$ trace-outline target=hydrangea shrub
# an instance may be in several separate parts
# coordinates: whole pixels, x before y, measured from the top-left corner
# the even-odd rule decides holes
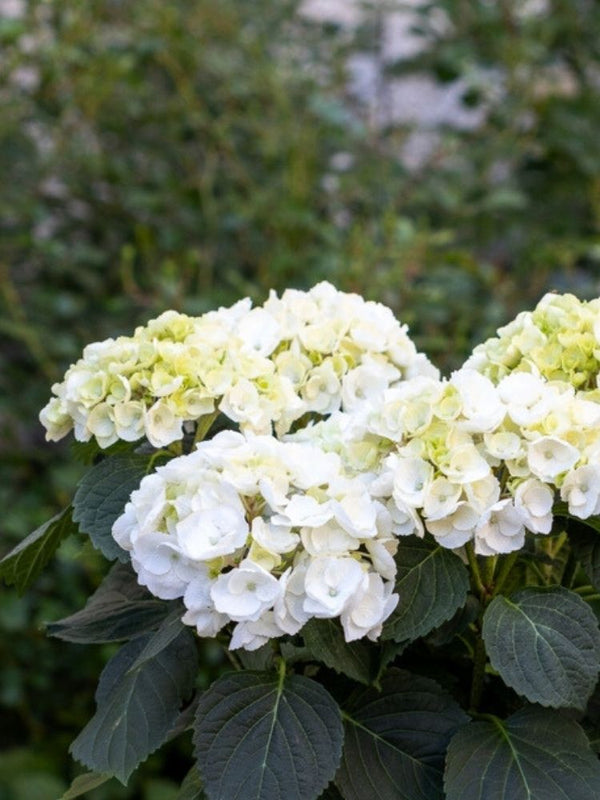
[[[72,745],[72,755],[90,771],[78,777],[64,799],[75,798],[113,776],[123,782],[156,748],[191,729],[196,760],[180,790],[180,800],[332,800],[548,800],[555,797],[584,800],[599,796],[597,682],[600,669],[600,633],[597,619],[600,578],[600,300],[584,303],[571,296],[549,295],[475,350],[464,366],[445,379],[414,344],[389,309],[323,283],[306,292],[289,290],[252,309],[249,299],[194,319],[170,310],[129,336],[87,346],[39,416],[51,441],[69,434],[94,457],[68,508],[28,537],[0,562],[1,577],[24,591],[66,536],[79,532],[115,564],[83,609],[49,626],[50,633],[69,642],[124,642],[99,677],[96,713]],[[197,687],[199,637],[216,638],[236,667],[202,692]]]

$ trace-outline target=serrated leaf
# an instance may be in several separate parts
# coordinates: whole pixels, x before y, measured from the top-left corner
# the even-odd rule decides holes
[[[124,640],[144,633],[155,628],[173,609],[174,603],[158,599],[137,583],[137,576],[129,564],[116,563],[112,568],[95,593],[91,596],[83,609],[63,619],[48,625],[47,630],[51,635],[66,641],[78,643],[99,643]]]
[[[434,681],[400,670],[393,669],[382,679],[380,692],[374,689],[364,690],[354,697],[351,706],[344,715],[345,740],[342,761],[335,782],[346,800],[441,800],[444,762],[447,745],[457,729],[468,721],[468,717],[453,699]]]
[[[509,598],[498,596],[489,604],[484,616],[482,633],[491,664],[499,673],[506,684],[532,702],[537,702],[544,706],[583,708],[594,688],[600,667],[600,633],[594,613],[578,595],[562,587],[524,589]]]
[[[498,720],[472,722],[458,731],[452,740],[448,750],[445,784],[447,800],[591,800],[600,796],[600,763],[591,749],[584,733],[578,724],[557,712],[537,707],[526,707],[504,721]]]
[[[69,788],[59,800],[75,800],[112,779],[112,776],[100,774],[95,772],[89,772],[76,777]]]
[[[192,691],[197,670],[197,653],[194,636],[190,631],[185,630],[152,660],[145,660],[135,669],[131,669],[152,638],[152,634],[146,634],[125,644],[103,670],[96,693],[97,710],[94,716],[71,746],[71,752],[76,759],[92,770],[115,776],[124,784],[138,764],[166,741],[179,716],[179,710],[185,698],[189,697]]]
[[[74,512],[73,519],[79,523],[81,531],[89,535],[93,544],[108,559],[126,562],[130,556],[116,543],[111,533],[114,522],[122,513],[132,491],[136,489],[147,472],[151,461],[148,456],[132,454],[107,458],[96,465],[86,473],[80,482],[73,501]]]
[[[454,553],[442,547],[429,538],[421,539],[415,536],[400,538],[396,559],[398,570],[395,590],[400,596],[398,606],[384,625],[381,638],[399,641],[412,641],[428,633],[453,616],[465,604],[469,585],[468,572],[460,558]]]
[[[271,673],[234,673],[220,678],[200,697],[194,741],[196,757],[207,797],[214,800],[314,800],[333,778],[340,759],[343,732],[339,708],[333,699],[322,686],[303,676],[278,676]]]
[[[72,508],[69,507],[38,528],[22,541],[0,561],[0,576],[8,585],[15,585],[19,594],[23,593],[39,575],[64,539],[79,530],[72,519]]]
[[[346,642],[343,631],[339,623],[331,619],[311,619],[302,629],[301,633],[308,648],[313,657],[335,671],[344,674],[354,680],[369,685],[374,677],[374,666],[372,656],[372,652],[367,643],[360,641]]]
[[[186,630],[186,626],[182,623],[181,618],[185,610],[183,607],[174,607],[161,623],[159,627],[149,638],[147,643],[137,658],[129,669],[128,674],[137,670],[146,663],[153,659],[170,645],[179,635],[182,631]]]
[[[204,800],[205,796],[202,785],[200,775],[196,767],[194,765],[187,774],[179,790],[176,800]]]

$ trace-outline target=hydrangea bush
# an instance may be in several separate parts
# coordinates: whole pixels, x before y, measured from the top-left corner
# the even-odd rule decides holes
[[[114,776],[123,782],[154,749],[192,729],[195,759],[180,791],[180,800],[372,800],[589,800],[600,795],[598,680],[600,668],[600,300],[584,303],[572,296],[548,295],[485,343],[449,378],[441,377],[388,308],[322,283],[307,292],[289,290],[252,309],[249,299],[194,319],[170,310],[129,336],[90,345],[68,372],[39,416],[50,441],[72,434],[91,463],[68,508],[33,533],[0,562],[0,576],[24,591],[67,535],[85,535],[114,565],[84,608],[48,627],[51,634],[70,642],[124,642],[99,677],[96,714],[72,744],[72,755],[90,771],[78,777],[64,799],[75,798]],[[199,637],[215,638],[236,667],[201,693],[197,683]]]

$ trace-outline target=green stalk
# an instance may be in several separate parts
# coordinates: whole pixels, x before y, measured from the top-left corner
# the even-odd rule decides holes
[[[502,559],[500,569],[494,585],[493,594],[494,596],[500,593],[515,564],[518,559],[519,553],[518,551],[514,551]]]

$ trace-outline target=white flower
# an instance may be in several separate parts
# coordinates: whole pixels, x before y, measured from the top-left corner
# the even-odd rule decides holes
[[[155,447],[160,448],[166,446],[172,442],[182,438],[182,432],[183,420],[177,417],[164,399],[159,399],[147,412],[145,418],[145,428],[146,436],[151,444]]]
[[[552,508],[554,500],[554,493],[546,484],[534,478],[529,478],[518,485],[514,494],[515,505],[523,515],[525,526],[534,533],[549,534],[552,526]]]
[[[197,576],[191,580],[186,589],[183,600],[187,610],[181,619],[184,624],[196,627],[198,635],[204,637],[214,637],[229,620],[227,616],[216,611],[210,594],[210,590],[214,580],[210,578],[206,567],[199,567]]]
[[[422,506],[430,484],[433,478],[433,468],[431,464],[420,458],[398,458],[395,465],[393,480],[393,496],[398,504],[405,503],[414,507]]]
[[[571,469],[579,459],[579,451],[573,446],[557,437],[551,436],[545,436],[529,443],[527,459],[531,472],[542,481],[550,482],[562,473]]]
[[[285,633],[278,625],[272,611],[268,611],[256,620],[238,622],[234,628],[231,640],[229,646],[230,651],[241,648],[250,651],[255,650],[266,644],[270,639],[279,637]]]
[[[282,631],[291,635],[296,634],[309,619],[310,615],[304,608],[306,597],[305,589],[306,563],[300,563],[292,568],[288,568],[282,575],[280,579],[281,593],[275,603],[274,610],[275,620]]]
[[[73,427],[73,421],[63,400],[58,397],[53,397],[47,404],[40,413],[39,418],[41,423],[46,429],[46,441],[58,441],[68,434]]]
[[[415,509],[399,499],[394,498],[388,501],[386,507],[391,517],[392,523],[392,530],[397,536],[416,535],[423,538],[424,532],[423,522]]]
[[[128,401],[114,405],[113,409],[115,430],[118,438],[127,441],[136,441],[144,435],[145,415],[145,409],[143,403],[139,401]]]
[[[464,489],[467,499],[470,504],[478,513],[482,514],[499,500],[501,491],[501,487],[497,478],[492,473],[484,478],[464,485]]]
[[[537,375],[525,372],[514,372],[504,377],[498,387],[498,392],[507,410],[509,417],[518,425],[527,426],[534,425],[546,415],[552,406],[553,393],[544,379]]]
[[[593,463],[580,467],[567,474],[561,487],[560,493],[562,500],[568,502],[569,513],[581,519],[586,519],[593,514],[599,513],[600,488],[600,466]]]
[[[450,384],[458,390],[462,404],[462,418],[457,424],[463,430],[474,432],[488,432],[497,427],[505,416],[506,411],[492,382],[475,370],[464,368],[454,373],[450,380]]]
[[[381,632],[383,623],[389,616],[395,608],[398,602],[399,596],[392,593],[393,583],[385,583],[377,573],[368,573],[367,581],[360,585],[361,591],[356,592],[340,616],[346,642],[350,642],[366,636],[375,642]]]
[[[183,553],[192,560],[207,561],[222,556],[231,554],[246,544],[249,530],[243,511],[224,505],[198,510],[191,513],[178,522],[175,527],[177,538]]]
[[[461,547],[473,538],[476,527],[481,515],[467,501],[460,501],[455,511],[448,516],[435,520],[426,520],[426,526],[441,546],[451,549]]]
[[[368,580],[365,571],[358,561],[350,557],[323,557],[313,559],[307,569],[305,580],[305,590],[307,597],[304,603],[304,610],[316,617],[327,618],[339,616],[352,596],[356,593],[359,587]]]
[[[183,595],[189,582],[196,576],[196,566],[185,557],[171,537],[160,533],[150,533],[137,539],[132,549],[132,564],[137,571],[139,583],[147,587],[153,594],[162,599],[174,599]]]
[[[217,611],[226,614],[234,621],[256,621],[267,610],[272,608],[281,590],[277,579],[261,567],[247,559],[241,562],[239,566],[226,573],[220,575],[211,588],[211,596]]]
[[[424,497],[423,506],[424,515],[429,519],[439,519],[447,516],[453,513],[456,509],[462,493],[462,486],[453,483],[444,477],[439,477],[434,479],[428,487]]]
[[[244,315],[238,324],[236,333],[243,343],[243,347],[252,349],[262,356],[269,356],[280,342],[281,334],[281,327],[275,318],[265,310],[261,308],[255,308]]]
[[[293,551],[299,543],[300,539],[299,535],[291,531],[291,526],[287,526],[282,524],[274,524],[272,519],[269,523],[260,517],[255,517],[252,521],[252,525],[251,529],[252,537],[260,546],[269,552],[277,554],[284,554]]]
[[[462,444],[451,448],[449,454],[449,459],[447,465],[442,465],[443,471],[448,479],[454,483],[463,484],[469,484],[487,477],[491,471],[491,467],[474,444]]]
[[[513,505],[512,499],[504,499],[492,506],[477,526],[475,530],[475,552],[485,556],[512,552],[523,547],[525,538],[524,516],[520,509]]]
[[[267,405],[262,399],[254,383],[245,378],[241,378],[230,388],[224,394],[219,406],[219,410],[232,420],[239,423],[242,427],[246,427],[256,433],[261,434],[269,433],[271,429],[271,419]]]
[[[321,503],[311,496],[305,495],[293,494],[283,511],[272,518],[273,525],[281,525],[293,527],[308,526],[319,526],[324,524],[331,519],[334,513],[331,501]]]
[[[108,447],[119,439],[118,437],[115,424],[113,408],[106,403],[103,402],[96,405],[90,412],[87,419],[87,428],[96,438],[101,447]]]
[[[343,377],[341,394],[342,406],[345,411],[353,411],[365,403],[375,403],[379,401],[392,381],[399,377],[399,371],[387,362],[370,359],[349,372]]]
[[[360,543],[351,535],[334,521],[318,527],[305,527],[301,529],[301,539],[306,552],[313,556],[322,556],[326,555],[339,556],[345,555],[352,550],[358,549]]]
[[[524,453],[524,445],[523,441],[519,435],[513,432],[501,430],[491,433],[484,434],[484,442],[487,451],[492,457],[503,460],[520,458]]]
[[[377,535],[377,517],[378,509],[367,491],[361,486],[351,486],[347,488],[349,492],[338,499],[332,501],[335,518],[339,525],[353,537],[367,539]]]

